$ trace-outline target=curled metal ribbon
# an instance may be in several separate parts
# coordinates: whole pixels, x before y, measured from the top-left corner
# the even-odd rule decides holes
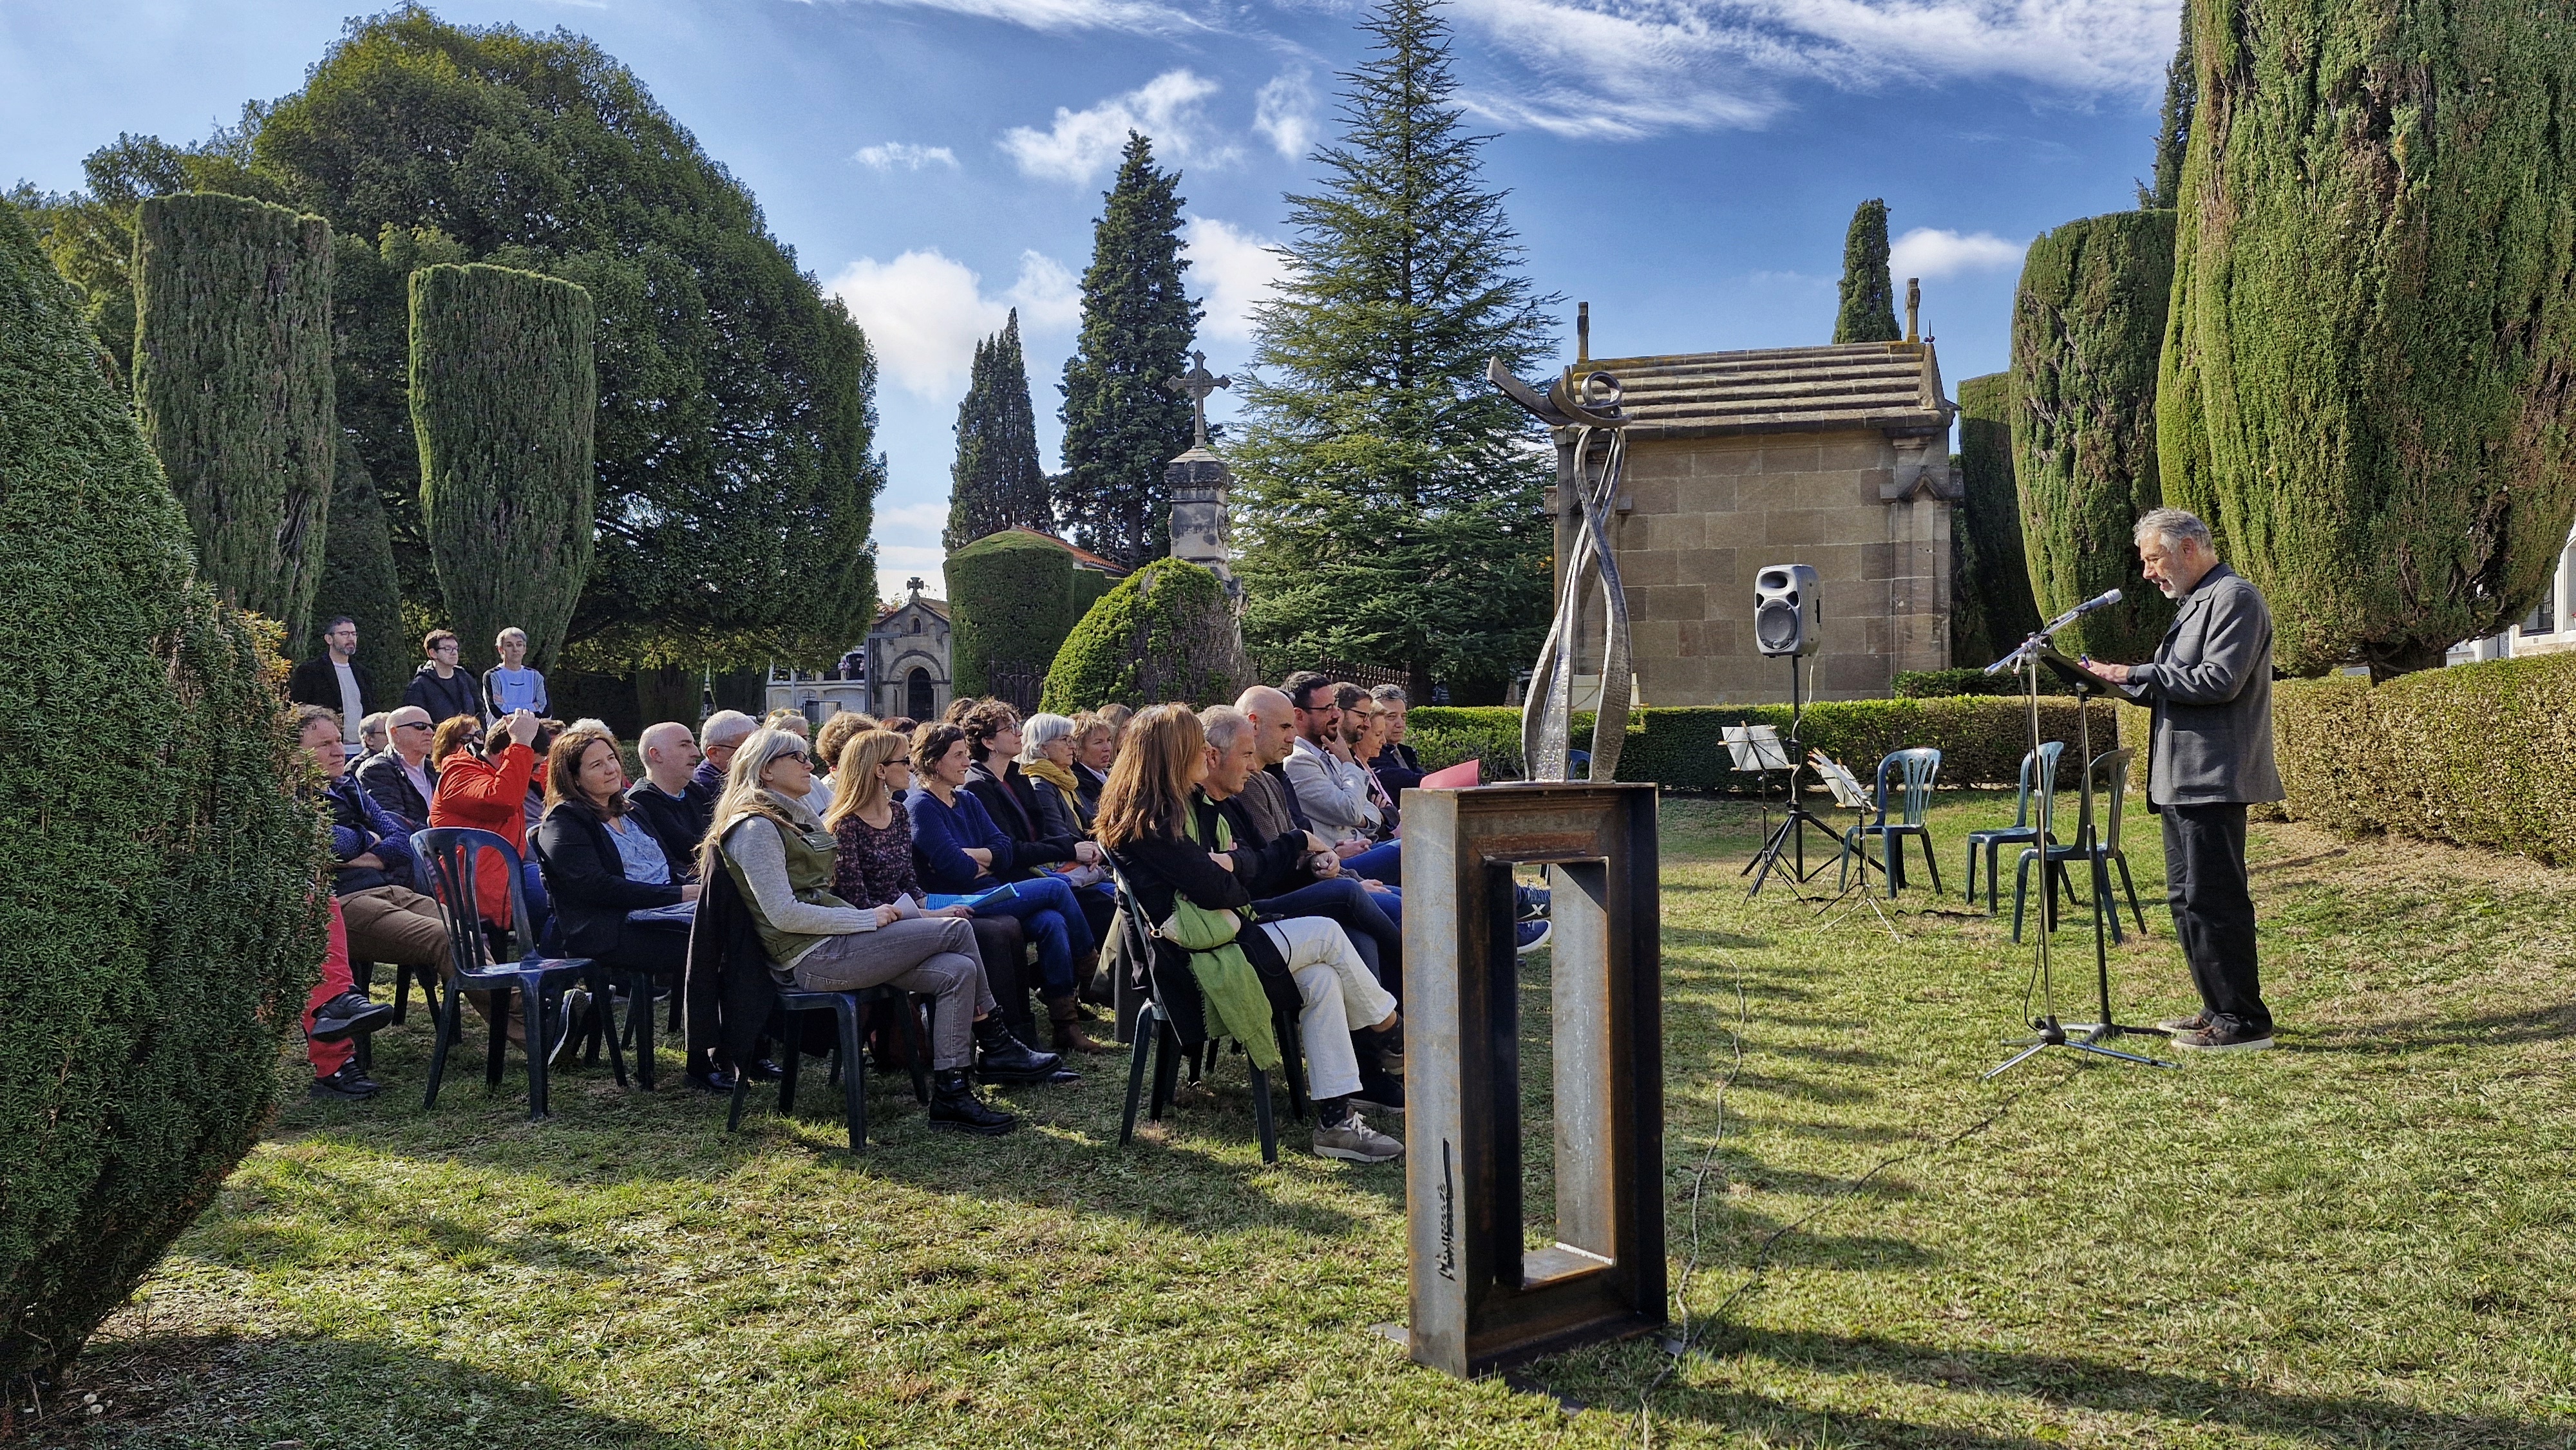
[[[1533,669],[1523,709],[1522,742],[1529,780],[1569,780],[1575,678],[1585,637],[1585,604],[1596,592],[1602,605],[1601,689],[1594,727],[1588,779],[1613,780],[1633,704],[1629,616],[1608,531],[1625,464],[1624,389],[1609,372],[1567,369],[1543,392],[1512,375],[1499,359],[1491,359],[1487,379],[1571,444],[1575,475],[1570,480],[1581,521],[1567,559],[1548,634]]]

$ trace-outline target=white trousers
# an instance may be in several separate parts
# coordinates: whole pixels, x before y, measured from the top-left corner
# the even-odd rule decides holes
[[[1361,960],[1339,924],[1326,918],[1292,918],[1260,924],[1283,957],[1301,994],[1300,1033],[1311,1098],[1318,1100],[1348,1096],[1360,1090],[1360,1077],[1349,1035],[1384,1020],[1398,1005]]]

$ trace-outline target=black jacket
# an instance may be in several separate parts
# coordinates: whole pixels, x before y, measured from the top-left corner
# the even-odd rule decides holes
[[[971,765],[963,789],[974,795],[998,828],[1013,840],[1013,875],[998,877],[1005,880],[1024,878],[1039,864],[1076,860],[1075,838],[1046,835],[1037,818],[1030,789],[1032,783],[1021,773],[1015,761],[1006,763],[998,776],[984,761]]]
[[[297,664],[290,673],[288,695],[292,703],[317,706],[339,711],[343,706],[338,680],[327,651],[323,656]],[[361,696],[362,708],[372,703],[375,697],[370,678],[363,667],[352,660],[350,667]]]
[[[369,757],[357,767],[356,774],[360,784],[379,806],[414,831],[428,828],[430,804],[403,769],[399,757],[389,750]],[[437,774],[424,757],[421,768],[435,790]]]
[[[1266,842],[1259,841],[1259,830],[1237,795],[1215,807],[1229,823],[1237,846],[1231,853],[1236,862],[1235,873],[1254,900],[1278,896],[1312,883],[1316,879],[1304,864],[1309,848],[1303,831],[1285,834]]]
[[[434,724],[461,715],[482,719],[481,693],[473,675],[460,668],[443,682],[437,676],[435,666],[424,661],[406,686],[402,699],[403,705],[420,707],[428,712]]]
[[[1177,896],[1185,895],[1201,908],[1247,910],[1253,898],[1246,879],[1245,848],[1237,847],[1235,871],[1227,871],[1209,860],[1209,848],[1191,840],[1134,840],[1109,855],[1150,925],[1170,917]],[[1248,922],[1236,939],[1275,1009],[1293,1030],[1303,1002],[1281,955],[1267,934]],[[1184,951],[1166,940],[1154,940],[1153,971],[1165,1002],[1177,1012],[1196,1013],[1199,999]],[[1201,841],[1214,842],[1219,809],[1202,795],[1193,796]],[[1175,1022],[1185,1042],[1205,1038],[1203,1018]]]
[[[567,956],[609,959],[617,954],[625,932],[627,911],[673,905],[682,898],[679,886],[633,882],[624,876],[621,858],[608,825],[590,812],[565,803],[550,808],[536,831],[535,848]]]
[[[1418,788],[1426,773],[1421,767],[1418,755],[1408,744],[1393,743],[1386,746],[1369,764],[1390,794],[1399,797],[1404,789]]]
[[[694,780],[686,784],[678,797],[669,796],[645,778],[629,787],[626,797],[635,816],[661,846],[677,880],[695,881],[697,852],[710,826],[715,799],[713,793]]]

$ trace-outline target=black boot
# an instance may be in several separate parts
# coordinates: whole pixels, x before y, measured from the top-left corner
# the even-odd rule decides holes
[[[932,1100],[927,1114],[934,1129],[966,1132],[982,1136],[999,1136],[1013,1131],[1018,1125],[1017,1117],[990,1107],[975,1095],[963,1070],[949,1069],[934,1072]]]
[[[1067,1083],[1080,1081],[1080,1075],[1065,1068],[1060,1055],[1035,1051],[1013,1034],[998,1016],[978,1020],[974,1027],[978,1063],[977,1076],[987,1083]]]

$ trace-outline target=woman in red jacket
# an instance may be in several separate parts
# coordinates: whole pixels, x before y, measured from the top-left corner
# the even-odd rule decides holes
[[[499,835],[526,857],[524,806],[537,763],[530,744],[539,730],[537,717],[520,709],[499,722],[508,742],[496,752],[460,748],[443,763],[430,809],[430,826],[480,829]],[[501,860],[487,853],[478,863],[476,891],[478,914],[493,927],[507,928],[511,923],[509,881]]]

